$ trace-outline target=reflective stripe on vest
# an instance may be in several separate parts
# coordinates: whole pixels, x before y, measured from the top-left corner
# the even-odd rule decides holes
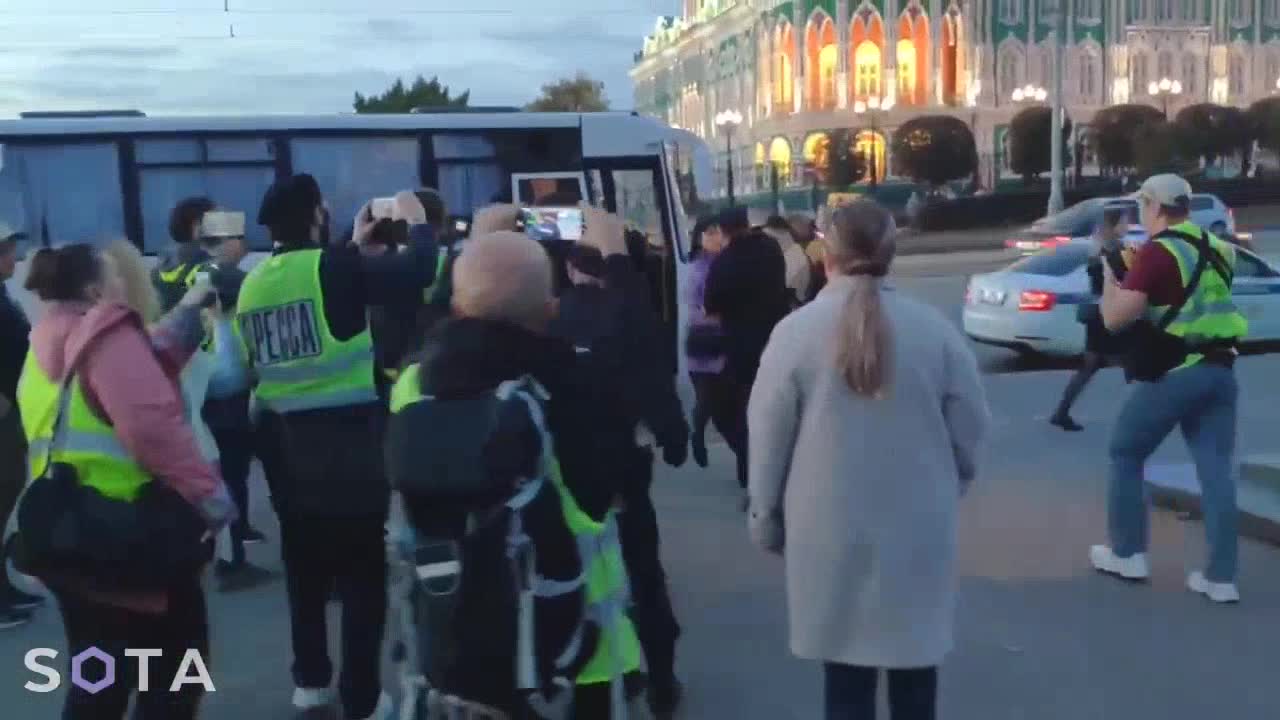
[[[257,265],[244,280],[237,305],[235,333],[258,382],[254,394],[261,407],[279,413],[347,406],[377,402],[372,336],[367,326],[363,332],[343,342],[333,336],[325,315],[320,273],[322,250],[313,248],[280,253]]]
[[[1185,338],[1191,343],[1240,338],[1247,334],[1248,324],[1232,297],[1230,283],[1214,269],[1213,265],[1207,265],[1202,273],[1196,289],[1166,329],[1169,334]],[[1183,287],[1188,286],[1199,258],[1199,250],[1187,240],[1175,237],[1158,237],[1153,240],[1159,243],[1175,258]],[[1172,227],[1174,231],[1192,236],[1207,237],[1210,248],[1217,251],[1229,269],[1234,270],[1236,263],[1236,248],[1189,222]],[[1169,306],[1153,306],[1148,309],[1148,318],[1156,323],[1167,310]],[[1203,355],[1192,353],[1178,369],[1193,365],[1203,359]]]
[[[28,462],[29,478],[38,479],[46,472],[48,459],[74,467],[80,484],[97,489],[104,497],[131,502],[151,479],[120,442],[113,428],[98,416],[88,403],[79,379],[73,380],[67,388],[68,396],[56,449],[50,456],[49,450],[53,442],[63,384],[49,378],[40,367],[33,352],[29,351],[24,365],[17,392],[17,403],[29,447]]]

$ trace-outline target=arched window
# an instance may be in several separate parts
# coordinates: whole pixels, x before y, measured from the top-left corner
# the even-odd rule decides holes
[[[1182,59],[1181,78],[1184,93],[1189,97],[1195,98],[1200,92],[1199,73],[1200,60],[1196,55],[1188,53],[1184,55]]]
[[[789,184],[792,173],[792,156],[790,143],[784,137],[775,137],[769,146],[769,158],[772,164],[777,170],[780,185]]]
[[[1160,52],[1158,57],[1157,76],[1157,81],[1166,78],[1172,79],[1174,76],[1174,55],[1172,51],[1166,50]]]
[[[1101,4],[1103,0],[1077,0],[1077,15],[1078,19],[1087,23],[1095,23],[1101,21],[1102,17]]]
[[[1134,95],[1146,94],[1150,79],[1150,71],[1147,53],[1140,51],[1136,51],[1133,55],[1131,61],[1132,86]]]
[[[1001,21],[1006,24],[1016,24],[1022,21],[1022,6],[1026,0],[1000,0],[999,17]]]
[[[1099,55],[1091,46],[1087,46],[1080,52],[1078,70],[1078,93],[1083,101],[1090,104],[1098,102],[1098,96],[1100,85],[1100,77],[1101,65]]]
[[[898,94],[902,101],[909,103],[913,102],[916,94],[917,64],[917,57],[915,45],[910,39],[900,39],[897,44],[897,64]]]
[[[886,173],[886,151],[884,136],[880,133],[874,133],[868,130],[864,130],[857,135],[854,142],[854,152],[862,156],[866,161],[863,180],[868,180],[874,170],[877,181],[883,180]]]
[[[1233,99],[1237,99],[1241,97],[1245,94],[1245,60],[1243,54],[1240,50],[1235,50],[1231,53],[1229,69],[1229,92]]]
[[[1280,26],[1280,0],[1264,0],[1264,5],[1263,16],[1266,24],[1273,27]]]
[[[1014,90],[1022,85],[1021,62],[1021,54],[1017,48],[1011,45],[1001,49],[999,59],[998,91],[1001,97],[1008,97]]]
[[[1053,86],[1053,53],[1046,44],[1038,49],[1040,71],[1039,80],[1040,85],[1046,89]]]
[[[825,182],[827,178],[830,164],[830,141],[828,135],[824,133],[815,133],[808,136],[804,141],[803,153],[805,161],[810,164],[819,175],[819,179]]]
[[[881,87],[882,55],[880,48],[877,44],[869,40],[865,40],[858,45],[855,51],[855,93],[857,97],[862,98],[874,96],[879,97],[882,93]]]
[[[1252,17],[1251,13],[1253,0],[1229,0],[1230,4],[1230,12],[1229,17],[1232,25],[1239,27],[1243,27],[1250,24]]]
[[[791,113],[794,94],[794,81],[795,35],[792,26],[788,23],[782,23],[777,32],[773,68],[773,98],[774,112]]]

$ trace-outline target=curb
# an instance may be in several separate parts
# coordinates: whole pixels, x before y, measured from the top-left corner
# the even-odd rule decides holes
[[[1273,455],[1242,459],[1237,484],[1238,529],[1240,536],[1280,546],[1280,481],[1280,468]],[[1194,464],[1184,464],[1151,466],[1147,470],[1144,484],[1150,494],[1152,503],[1157,507],[1192,514],[1198,519],[1202,516],[1201,495]]]

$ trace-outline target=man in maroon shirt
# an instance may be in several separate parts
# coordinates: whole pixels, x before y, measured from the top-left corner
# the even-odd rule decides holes
[[[1132,580],[1144,580],[1150,575],[1147,563],[1148,521],[1143,485],[1143,465],[1175,426],[1180,426],[1197,469],[1208,548],[1208,565],[1187,577],[1188,588],[1217,602],[1235,602],[1240,598],[1235,583],[1237,556],[1236,504],[1233,465],[1238,389],[1234,373],[1235,343],[1248,327],[1229,297],[1235,262],[1234,248],[1189,222],[1191,186],[1176,174],[1149,177],[1138,192],[1143,220],[1151,240],[1139,251],[1122,284],[1117,283],[1106,264],[1101,314],[1108,329],[1115,331],[1152,315],[1150,309],[1179,304],[1204,253],[1211,253],[1192,293],[1166,332],[1181,338],[1198,351],[1186,354],[1186,361],[1156,379],[1137,383],[1120,414],[1110,446],[1108,513],[1110,544],[1091,547],[1090,560],[1097,570]],[[1159,354],[1155,344],[1133,349]]]

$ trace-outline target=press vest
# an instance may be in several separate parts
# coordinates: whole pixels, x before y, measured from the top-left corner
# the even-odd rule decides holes
[[[114,429],[97,415],[88,403],[80,381],[77,377],[69,384],[67,404],[57,450],[52,453],[52,461],[73,466],[81,483],[96,490],[106,497],[122,501],[133,501],[151,478],[138,464],[119,441]],[[51,380],[40,367],[33,352],[28,352],[17,390],[17,400],[26,437],[29,445],[28,466],[31,479],[38,478],[45,473],[60,403],[61,383]]]
[[[235,329],[248,362],[258,381],[254,394],[262,408],[279,413],[357,405],[377,401],[372,337],[368,328],[349,340],[339,341],[331,332],[324,311],[323,293],[320,280],[321,248],[285,252],[274,256],[256,266],[244,280],[237,306]]]
[[[575,591],[584,584],[587,604],[586,619],[596,623],[602,629],[596,652],[575,678],[578,685],[609,683],[613,685],[615,707],[623,705],[621,677],[640,668],[641,650],[634,627],[627,614],[629,590],[614,511],[610,511],[603,521],[596,521],[581,509],[563,480],[542,405],[547,398],[545,391],[530,380],[505,383],[498,390],[499,397],[519,397],[527,403],[533,421],[542,437],[544,477],[537,482],[550,481],[557,492],[564,521],[576,539],[584,571],[579,580],[567,582],[536,578],[534,594],[542,597]],[[413,363],[404,370],[390,392],[390,410],[394,415],[413,403],[427,399],[421,392],[419,365]],[[539,486],[530,482],[524,490],[506,504],[516,511],[533,499]],[[581,642],[584,629],[580,627],[563,655],[567,660],[577,655],[576,645]]]
[[[1233,301],[1229,280],[1221,276],[1211,263],[1205,267],[1195,290],[1167,328],[1166,332],[1185,339],[1191,344],[1237,339],[1246,336],[1249,324]],[[1161,244],[1176,260],[1184,289],[1189,284],[1199,258],[1199,249],[1182,238],[1157,236],[1153,241]],[[1203,230],[1192,222],[1183,222],[1170,230],[1197,237],[1207,236],[1209,245],[1234,273],[1236,263],[1236,255],[1234,246]],[[1158,322],[1169,306],[1153,306],[1148,309],[1148,317],[1152,323]],[[1203,355],[1192,353],[1179,368],[1191,366],[1203,359]]]

